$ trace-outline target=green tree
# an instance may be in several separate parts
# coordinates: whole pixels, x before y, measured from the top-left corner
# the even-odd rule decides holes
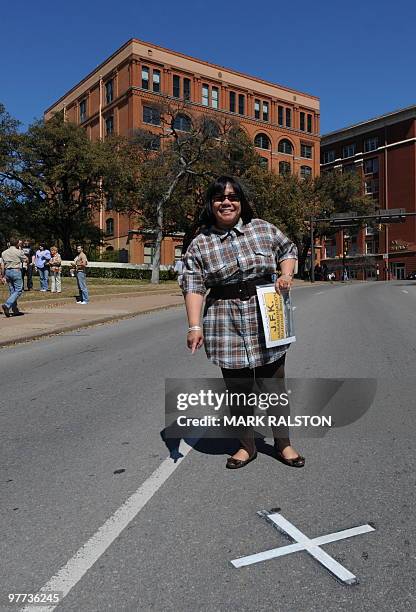
[[[17,163],[16,154],[16,150],[19,139],[19,121],[12,117],[7,111],[4,105],[0,103],[0,247],[5,247],[8,238],[18,230],[21,213],[19,204],[17,200],[17,195],[16,188],[13,181],[8,178],[6,171]]]
[[[94,214],[102,200],[101,182],[103,173],[106,169],[106,164],[100,144],[91,142],[84,129],[72,123],[64,122],[62,113],[55,115],[49,122],[38,121],[31,125],[26,133],[20,135],[13,140],[14,154],[2,170],[3,185],[12,185],[14,202],[20,213],[19,222],[20,230],[48,243],[55,242],[61,246],[63,256],[68,258],[72,256],[72,247],[75,240],[93,244],[100,243],[101,233],[94,222]]]
[[[216,176],[227,173],[242,175],[250,164],[260,165],[260,158],[235,123],[226,119],[219,122],[204,116],[191,116],[186,107],[166,106],[156,108],[163,130],[159,149],[155,145],[157,135],[142,130],[135,133],[131,139],[115,141],[112,157],[118,160],[118,166],[113,173],[107,173],[103,185],[104,190],[112,195],[116,208],[134,216],[142,228],[153,230],[155,237],[155,250],[152,272],[152,283],[159,283],[161,242],[165,234],[174,231],[182,231],[188,234],[194,230],[203,204],[203,195],[209,182]]]

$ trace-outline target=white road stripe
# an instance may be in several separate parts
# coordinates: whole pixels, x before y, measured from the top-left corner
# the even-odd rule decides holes
[[[320,291],[315,294],[315,295],[319,295],[324,293],[324,291]]]
[[[64,598],[115,540],[179,466],[191,450],[191,446],[187,445],[180,453],[184,456],[175,463],[169,456],[162,463],[125,503],[121,506],[75,554],[38,592],[42,593],[49,592],[62,592]],[[22,608],[22,612],[52,612],[59,604],[49,606],[29,605]]]
[[[234,567],[239,568],[247,566],[300,551],[306,551],[338,578],[346,584],[353,584],[357,581],[355,575],[320,548],[322,545],[348,538],[358,535],[374,531],[373,527],[367,524],[310,539],[283,516],[277,513],[266,515],[267,520],[277,526],[278,530],[288,535],[295,540],[295,543],[265,551],[233,560],[231,562]]]
[[[406,290],[400,290],[404,293],[407,294],[410,293]]]

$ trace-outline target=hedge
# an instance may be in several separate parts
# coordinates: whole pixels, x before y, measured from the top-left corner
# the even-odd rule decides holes
[[[92,278],[124,279],[143,280],[150,280],[151,278],[152,271],[148,269],[103,268],[89,267],[87,269],[87,277]],[[160,281],[174,280],[176,277],[175,271],[171,270],[160,270]],[[69,266],[62,266],[62,276],[70,277],[69,270],[70,270]]]

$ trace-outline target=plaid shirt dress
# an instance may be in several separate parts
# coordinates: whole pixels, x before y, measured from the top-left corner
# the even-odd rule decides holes
[[[241,220],[233,229],[222,231],[212,227],[197,236],[190,245],[184,256],[184,266],[182,282],[183,294],[194,293],[205,295],[208,289],[215,286],[221,286],[269,275],[276,273],[277,264],[286,259],[297,259],[297,248],[282,232],[273,225],[261,219],[255,219],[244,225]],[[260,310],[256,294],[248,300],[232,299],[215,300],[208,295],[205,304],[203,319],[204,344],[208,358],[220,367],[233,369],[252,368],[275,361],[287,351],[289,345],[267,348],[265,342]]]

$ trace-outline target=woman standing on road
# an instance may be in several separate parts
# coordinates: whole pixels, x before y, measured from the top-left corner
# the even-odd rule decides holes
[[[256,295],[256,285],[270,284],[278,263],[282,272],[275,284],[277,291],[291,289],[297,250],[295,245],[274,226],[264,220],[253,218],[253,212],[241,186],[235,178],[223,176],[218,179],[208,188],[200,233],[193,239],[184,256],[182,288],[184,294],[189,326],[187,337],[187,347],[193,352],[204,344],[208,358],[220,367],[225,380],[247,378],[284,378],[284,368],[287,345],[271,348],[266,347],[260,312]],[[227,462],[226,467],[232,469],[243,467],[257,457],[253,428],[245,427],[240,438],[240,448]],[[272,427],[276,452],[280,460],[293,467],[302,467],[306,461],[292,447],[288,438],[278,437],[278,430]],[[207,289],[211,289],[206,301],[203,319],[203,332],[200,323],[203,301]]]

